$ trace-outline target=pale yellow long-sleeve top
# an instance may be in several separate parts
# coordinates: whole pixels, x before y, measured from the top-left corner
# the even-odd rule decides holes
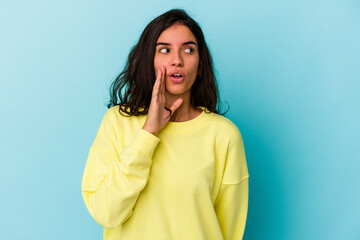
[[[221,240],[242,240],[246,222],[248,205],[248,172],[242,138],[238,128],[229,119],[217,114],[203,112],[194,119],[184,122],[169,122],[156,136],[142,129],[147,116],[124,117],[118,112],[119,106],[114,106],[106,112],[89,153],[82,181],[82,193],[85,204],[91,215],[104,229],[104,240]]]

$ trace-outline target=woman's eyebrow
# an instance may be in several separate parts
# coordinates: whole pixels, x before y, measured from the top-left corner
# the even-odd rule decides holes
[[[170,43],[160,42],[159,41],[156,45],[156,46],[160,45],[164,45],[167,46],[172,45]],[[193,41],[188,41],[182,44],[184,46],[185,45],[194,44],[196,46],[198,45]]]

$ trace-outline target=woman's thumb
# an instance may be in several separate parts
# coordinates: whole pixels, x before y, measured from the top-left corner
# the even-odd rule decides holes
[[[183,102],[183,99],[182,98],[178,98],[172,105],[170,108],[173,114],[179,107],[180,107]]]

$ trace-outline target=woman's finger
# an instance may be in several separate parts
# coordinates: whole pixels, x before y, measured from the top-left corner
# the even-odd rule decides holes
[[[166,82],[166,70],[167,69],[163,68],[163,77],[162,81],[163,79],[162,86],[162,92],[163,96],[165,96]]]
[[[163,80],[164,74],[163,67],[161,67],[161,75],[160,82],[161,86],[159,91],[159,95],[162,97],[164,85],[163,87]]]
[[[162,74],[161,75],[161,71],[159,68],[156,80],[153,87],[153,94],[152,92],[153,97],[158,97],[160,85],[161,76]]]
[[[159,91],[158,96],[161,96],[162,90],[162,82],[163,74],[162,69],[160,69],[161,73],[159,79]]]

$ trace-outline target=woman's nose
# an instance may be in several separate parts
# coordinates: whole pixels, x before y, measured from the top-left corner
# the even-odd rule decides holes
[[[179,66],[177,67],[183,66],[183,61],[181,55],[178,53],[174,53],[173,56],[172,62],[172,66]]]

